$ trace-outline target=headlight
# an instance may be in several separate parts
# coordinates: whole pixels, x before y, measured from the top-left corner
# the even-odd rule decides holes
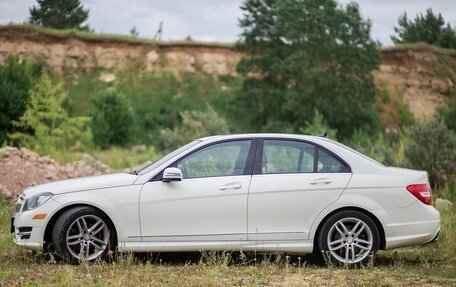
[[[53,196],[53,194],[49,192],[43,192],[45,193],[40,193],[33,196],[25,200],[24,205],[22,211],[25,211],[30,210],[36,208],[40,206],[48,200]]]

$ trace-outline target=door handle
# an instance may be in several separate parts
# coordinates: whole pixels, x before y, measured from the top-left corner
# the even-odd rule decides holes
[[[223,190],[234,189],[239,189],[243,186],[240,184],[236,184],[232,185],[226,185],[219,188],[220,190],[225,191]]]
[[[329,184],[332,182],[330,181],[319,181],[317,182],[312,182],[309,184],[314,185]]]

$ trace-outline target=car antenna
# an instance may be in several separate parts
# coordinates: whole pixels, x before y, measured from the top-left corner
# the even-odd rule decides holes
[[[325,132],[324,133],[319,135],[319,137],[325,137],[326,138],[328,134],[329,133]]]

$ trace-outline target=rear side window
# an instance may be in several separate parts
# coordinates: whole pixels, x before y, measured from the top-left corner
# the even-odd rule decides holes
[[[322,149],[319,149],[318,154],[317,172],[320,173],[334,173],[347,172],[347,169],[345,165],[339,160],[332,155]]]
[[[350,172],[350,168],[335,156],[329,152],[310,143],[287,140],[269,140],[267,139],[263,141],[263,149],[261,167],[261,174],[279,174],[302,173],[339,173]]]
[[[312,173],[314,169],[315,148],[313,145],[301,142],[294,141],[272,140],[264,140],[262,165],[261,172],[263,174],[298,173]]]

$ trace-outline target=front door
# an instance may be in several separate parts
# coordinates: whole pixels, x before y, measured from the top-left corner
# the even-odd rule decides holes
[[[331,203],[336,201],[347,185],[351,177],[350,168],[328,151],[307,142],[278,139],[265,139],[258,149],[257,156],[261,159],[252,178],[248,201],[248,239],[254,241],[277,240],[304,240],[308,239],[311,226],[318,213]]]
[[[140,198],[140,213],[142,241],[238,241],[247,239],[247,196],[251,179],[251,164],[246,164],[251,160],[249,154],[253,154],[252,143],[250,139],[215,143],[200,149],[175,162],[172,166],[182,169],[183,181],[171,182],[154,181],[144,184]]]

